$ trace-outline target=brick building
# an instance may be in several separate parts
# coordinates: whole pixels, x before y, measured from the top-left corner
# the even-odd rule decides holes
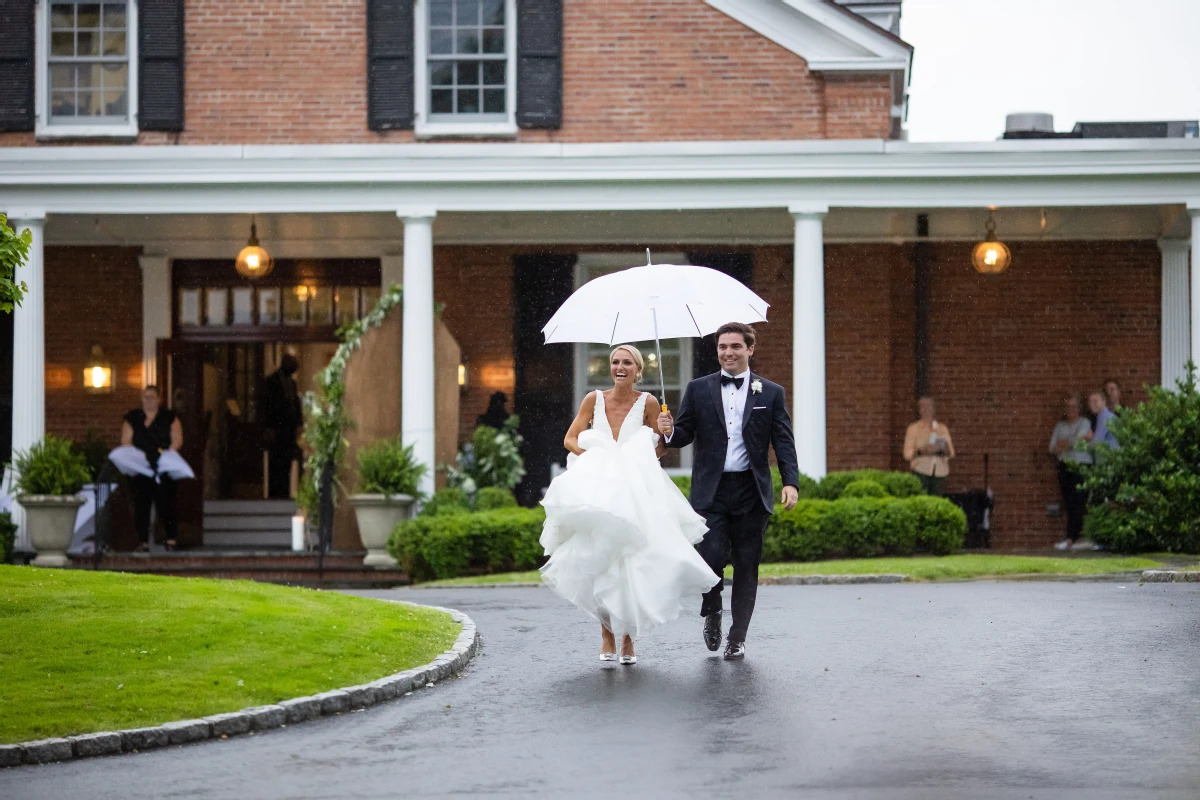
[[[773,305],[754,368],[788,388],[805,473],[860,467],[902,468],[901,443],[919,389],[929,388],[960,449],[948,488],[982,487],[985,454],[996,499],[994,542],[1001,547],[1040,547],[1058,538],[1061,522],[1046,515],[1058,496],[1046,443],[1065,394],[1117,377],[1134,403],[1149,385],[1178,376],[1200,333],[1190,321],[1188,248],[1200,232],[1200,143],[1194,138],[1031,138],[982,143],[911,144],[902,140],[912,48],[900,38],[900,0],[354,0],[230,3],[214,0],[0,1],[0,210],[35,233],[27,302],[11,317],[11,391],[12,445],[24,449],[43,433],[116,442],[120,416],[150,382],[191,415],[190,439],[209,501],[249,497],[261,479],[255,419],[258,385],[285,349],[296,351],[308,377],[329,357],[336,323],[363,313],[383,285],[404,284],[403,430],[426,462],[434,459],[433,358],[434,302],[462,351],[465,379],[457,428],[466,438],[493,392],[504,391],[528,433],[529,499],[546,483],[572,412],[593,381],[588,365],[602,348],[541,345],[540,325],[580,281],[645,258],[708,265],[742,278]],[[714,363],[704,341],[668,343],[668,398]],[[977,274],[969,253],[991,214],[1014,259],[1003,275]],[[232,261],[249,234],[251,216],[277,267],[258,282],[238,277]],[[111,394],[88,393],[81,376],[95,344],[114,368]]]

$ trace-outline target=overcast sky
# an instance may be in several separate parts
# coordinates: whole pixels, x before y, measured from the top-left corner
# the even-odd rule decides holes
[[[1078,121],[1200,119],[1200,0],[903,0],[901,36],[915,47],[907,127],[912,141],[992,140],[1003,134],[1006,113],[1036,110],[1054,114],[1056,130],[1068,130]]]

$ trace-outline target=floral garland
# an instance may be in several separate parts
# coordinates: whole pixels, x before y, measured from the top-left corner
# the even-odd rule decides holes
[[[359,320],[346,324],[338,332],[341,343],[327,366],[316,375],[317,392],[306,392],[303,399],[305,418],[304,439],[312,451],[306,462],[308,485],[302,490],[300,503],[311,519],[315,517],[320,489],[320,481],[326,465],[333,464],[335,477],[348,443],[346,434],[353,424],[346,412],[343,404],[345,392],[344,373],[350,357],[360,346],[367,331],[382,324],[390,310],[401,302],[404,290],[393,283],[381,296],[373,310]]]

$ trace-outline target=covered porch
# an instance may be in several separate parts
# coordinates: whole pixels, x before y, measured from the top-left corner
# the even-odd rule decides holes
[[[404,285],[398,398],[403,436],[424,463],[438,464],[434,342],[435,310],[463,353],[457,432],[465,440],[495,392],[504,392],[527,437],[525,501],[535,501],[561,456],[561,436],[581,398],[598,376],[587,346],[543,347],[538,330],[572,288],[601,271],[643,263],[645,247],[658,259],[706,264],[744,279],[773,306],[753,367],[789,390],[802,471],[816,478],[833,468],[904,468],[900,447],[917,395],[932,393],[958,447],[949,490],[983,487],[985,455],[997,504],[992,540],[997,547],[1041,547],[1057,538],[1059,521],[1046,514],[1058,498],[1046,444],[1063,396],[1118,378],[1130,404],[1142,399],[1141,387],[1177,378],[1195,346],[1188,250],[1200,232],[1200,147],[1181,141],[1004,142],[947,146],[881,142],[624,145],[510,145],[140,148],[0,152],[9,224],[34,231],[33,255],[21,275],[32,291],[13,317],[12,446],[24,450],[47,431],[77,438],[90,426],[102,431],[141,386],[160,381],[160,341],[181,339],[181,265],[233,261],[255,214],[260,239],[276,259],[326,263],[335,287],[362,262],[377,286]],[[674,343],[663,356],[669,396],[709,368],[703,341]],[[993,206],[998,237],[1013,249],[1013,266],[1000,276],[979,275],[969,262]],[[110,401],[83,394],[77,377],[93,343],[106,344],[119,385]],[[115,283],[123,300],[107,307],[101,299]]]

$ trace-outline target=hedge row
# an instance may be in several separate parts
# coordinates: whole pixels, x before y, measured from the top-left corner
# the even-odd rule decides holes
[[[401,523],[389,538],[388,550],[414,581],[451,578],[474,573],[520,571],[534,569],[542,563],[543,550],[539,542],[545,517],[544,509],[505,508],[477,513],[443,513],[431,516],[423,516]]]
[[[13,552],[17,527],[12,521],[10,512],[0,512],[0,564],[7,564],[13,556]]]

